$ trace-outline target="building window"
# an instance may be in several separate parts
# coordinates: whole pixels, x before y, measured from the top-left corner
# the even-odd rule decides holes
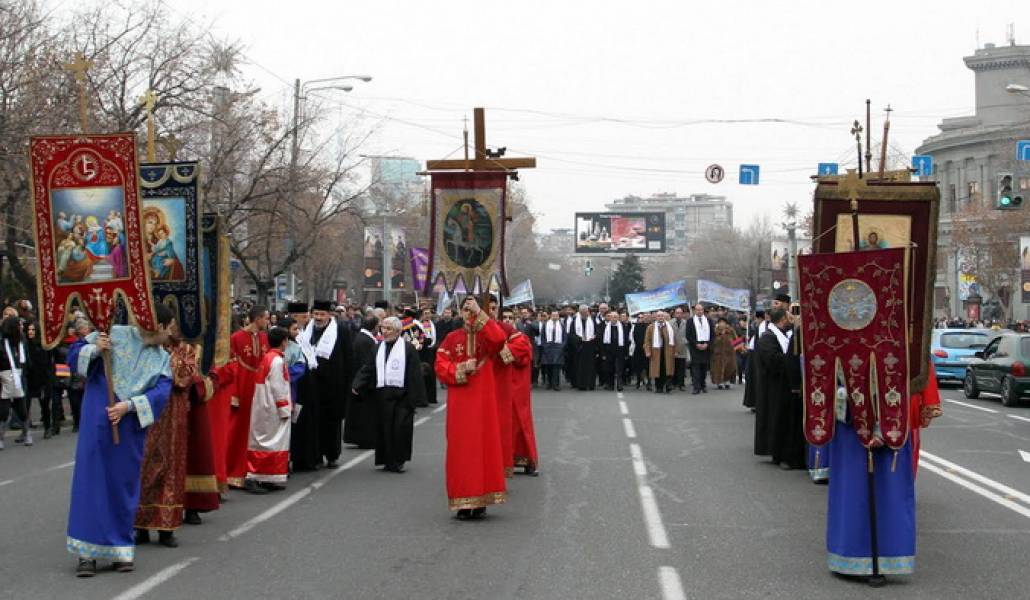
[[[1019,190],[1024,192],[1030,189],[1030,177],[1020,177],[1018,182]]]
[[[980,182],[978,181],[973,181],[967,183],[967,200],[978,204],[982,204],[982,198]]]
[[[950,213],[954,213],[956,209],[957,198],[956,185],[951,183],[948,187],[947,210]]]

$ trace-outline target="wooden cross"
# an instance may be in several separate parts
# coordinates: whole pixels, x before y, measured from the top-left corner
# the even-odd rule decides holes
[[[847,175],[837,181],[838,189],[842,194],[847,194],[850,204],[852,219],[853,250],[859,250],[858,202],[859,190],[867,186],[866,181],[853,169],[847,169]]]
[[[169,156],[169,162],[175,162],[177,158],[177,153],[185,144],[173,134],[169,134],[168,136],[162,137],[159,141]]]
[[[426,167],[428,171],[443,170],[490,171],[511,171],[522,168],[536,168],[536,161],[534,157],[516,158],[492,158],[487,155],[485,119],[485,112],[483,108],[474,108],[474,117],[475,154],[473,159],[468,160],[466,135],[466,159],[427,160]]]
[[[74,61],[65,64],[64,68],[70,71],[74,74],[79,91],[80,126],[83,134],[88,133],[88,114],[87,75],[88,70],[94,66],[93,61],[87,60],[84,56],[82,52],[77,52]]]
[[[147,115],[147,143],[146,147],[147,155],[147,161],[151,163],[156,162],[155,139],[155,130],[153,116],[153,111],[157,99],[157,95],[152,89],[148,89],[144,96],[140,98],[140,102]]]

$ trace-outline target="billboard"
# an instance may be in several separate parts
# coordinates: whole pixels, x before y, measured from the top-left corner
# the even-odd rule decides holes
[[[1020,262],[1021,284],[1022,293],[1021,294],[1021,299],[1023,303],[1030,303],[1030,236],[1022,236],[1020,239]]]
[[[575,213],[575,253],[611,253],[664,253],[666,249],[665,212],[627,212],[623,213],[605,212],[594,212],[590,213]]]

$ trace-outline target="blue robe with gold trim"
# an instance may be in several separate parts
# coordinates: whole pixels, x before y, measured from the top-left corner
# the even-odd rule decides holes
[[[73,477],[66,545],[69,552],[81,558],[129,562],[134,560],[134,517],[139,504],[140,474],[147,429],[160,415],[170,395],[172,384],[168,353],[161,347],[143,345],[138,330],[131,326],[114,326],[110,334],[112,345],[112,375],[117,400],[132,402],[134,411],[125,415],[119,423],[120,445],[113,445],[111,426],[107,416],[107,381],[100,353],[95,345],[96,333],[74,344],[69,351],[68,364],[87,379],[82,406]]]

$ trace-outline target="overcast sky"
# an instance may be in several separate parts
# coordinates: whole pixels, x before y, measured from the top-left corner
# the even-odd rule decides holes
[[[375,79],[350,93],[330,92],[345,123],[357,113],[384,121],[364,152],[410,155],[420,160],[460,155],[462,120],[476,106],[487,107],[488,146],[508,146],[509,155],[536,155],[539,168],[521,175],[542,228],[572,227],[574,211],[603,210],[603,203],[627,194],[646,195],[657,192],[724,194],[734,203],[736,225],[743,226],[760,213],[777,214],[787,200],[808,204],[812,187],[808,179],[820,161],[854,163],[854,143],[848,132],[852,120],[864,117],[864,99],[873,98],[875,142],[881,138],[883,107],[893,106],[891,143],[909,155],[943,118],[973,112],[973,75],[961,61],[981,43],[1005,43],[1006,24],[1014,21],[1017,42],[1030,43],[1030,2],[1023,0],[956,2],[721,1],[715,2],[534,2],[504,3],[442,0],[437,2],[268,0],[226,2],[166,0],[172,10],[197,22],[214,20],[217,34],[242,41],[252,65],[246,70],[270,101],[286,106],[295,76],[305,80],[348,74],[370,74]],[[761,164],[761,185],[749,188],[735,183],[739,163]],[[725,166],[729,176],[719,186],[706,183],[702,172],[711,162]],[[696,123],[700,120],[774,119],[793,123]]]

